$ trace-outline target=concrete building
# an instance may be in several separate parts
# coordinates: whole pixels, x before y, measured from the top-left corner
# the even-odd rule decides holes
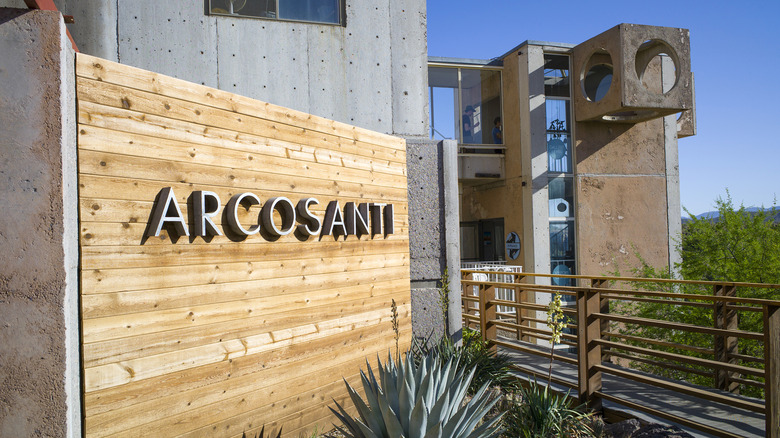
[[[213,0],[194,2],[54,0],[58,9],[75,20],[67,26],[81,52],[380,132],[402,136],[407,140],[413,325],[418,336],[443,326],[437,296],[443,271],[449,268],[452,291],[459,291],[459,260],[505,261],[536,273],[605,273],[633,265],[634,246],[647,262],[660,267],[676,260],[671,240],[680,230],[679,178],[677,172],[677,139],[695,132],[688,38],[687,30],[621,25],[577,46],[529,41],[490,61],[427,58],[425,2],[412,0],[363,2],[350,0],[324,2],[298,1],[287,11],[276,2]],[[4,339],[0,368],[7,379],[21,382],[2,393],[8,432],[48,428],[58,435],[80,436],[77,300],[75,270],[77,229],[74,199],[60,199],[69,192],[55,185],[49,192],[55,201],[31,205],[27,216],[41,219],[35,226],[46,230],[53,246],[64,252],[64,272],[51,273],[51,282],[32,270],[29,277],[2,278],[0,316],[15,318],[13,331],[0,324],[0,339]],[[72,155],[75,133],[65,129],[74,109],[64,108],[62,118],[50,122],[62,132],[35,122],[36,109],[46,106],[46,93],[73,93],[72,78],[25,75],[21,70],[3,69],[2,102],[25,101],[23,114],[2,108],[9,138],[24,130],[49,137]],[[0,19],[0,43],[25,62],[24,69],[38,68],[31,58],[54,59],[64,71],[72,67],[72,55],[40,41],[19,39],[20,30]],[[31,254],[42,262],[54,253],[34,241],[14,242],[24,232],[5,224],[0,233],[9,260],[33,247]],[[456,337],[460,324],[459,300],[453,292],[448,317],[448,331]],[[0,0],[0,7],[27,8],[24,0]],[[7,202],[23,198],[28,190],[4,191]],[[53,381],[65,373],[65,382],[37,386],[44,374]],[[45,342],[29,343],[31,333],[44,333]],[[25,180],[27,168],[4,178]],[[36,289],[44,279],[52,293]],[[52,18],[28,17],[32,25]],[[74,207],[58,209],[57,201]],[[41,151],[29,151],[32,160]],[[21,13],[4,11],[11,18]]]
[[[696,133],[688,30],[623,24],[578,45],[527,41],[499,57],[487,61],[429,57],[430,138],[456,138],[459,145],[460,218],[461,254],[463,261],[499,261],[522,266],[525,272],[598,275],[619,272],[626,275],[639,264],[637,255],[654,267],[673,266],[678,257],[673,240],[681,232],[677,139]],[[559,285],[569,280],[553,279]]]

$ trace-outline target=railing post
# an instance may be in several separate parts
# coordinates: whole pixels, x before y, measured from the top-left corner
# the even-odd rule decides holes
[[[764,350],[765,372],[765,400],[766,410],[765,415],[766,433],[766,437],[771,438],[780,438],[780,306],[764,305],[763,313],[764,319]]]
[[[601,411],[601,399],[595,395],[595,391],[600,391],[602,385],[601,372],[593,367],[601,364],[601,346],[593,341],[601,337],[601,320],[592,315],[601,311],[601,299],[599,290],[590,289],[577,291],[578,347],[578,386],[580,403],[586,403],[588,408],[595,411]]]
[[[609,314],[609,299],[604,297],[599,291],[599,312],[603,314]],[[596,288],[603,289],[609,287],[609,280],[603,279],[591,279],[591,288]],[[597,338],[603,338],[601,334],[609,330],[609,321],[604,319],[600,320],[600,332]],[[605,356],[609,355],[609,347],[602,347],[602,361]]]
[[[736,310],[729,308],[728,303],[721,301],[714,301],[714,312],[713,319],[715,328],[729,330],[738,330],[738,314]],[[715,336],[714,341],[714,354],[715,360],[725,363],[736,364],[737,360],[732,356],[738,352],[738,338],[730,336]],[[737,377],[737,373],[731,371],[715,370],[715,384],[718,389],[734,393],[739,393],[739,384],[733,381],[733,377]],[[732,297],[736,296],[736,287],[733,285],[720,284],[713,286],[713,296],[727,296]]]
[[[467,285],[463,280],[473,280],[473,273],[461,273],[461,296],[466,297],[473,296],[472,294],[474,286],[469,284]],[[474,309],[470,301],[464,299],[462,301],[465,315],[474,315]],[[465,317],[463,319],[467,328],[471,328],[471,320]]]
[[[517,340],[524,340],[525,336],[523,334],[523,328],[525,321],[523,308],[516,307],[516,324],[518,325],[517,334]],[[519,286],[514,286],[515,304],[522,304],[525,302],[525,298],[526,292]],[[515,282],[517,282],[517,277],[515,277]]]
[[[494,322],[496,319],[497,306],[495,303],[495,289],[493,285],[480,285],[479,299],[480,323],[480,331],[482,340],[487,342],[490,350],[494,352],[498,349],[492,341],[496,339],[497,332],[497,328]]]

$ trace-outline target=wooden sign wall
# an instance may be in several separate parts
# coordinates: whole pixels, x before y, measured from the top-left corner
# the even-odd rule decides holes
[[[78,53],[77,61],[78,137],[81,238],[83,361],[85,422],[86,436],[238,436],[265,426],[284,426],[285,436],[295,436],[318,425],[329,425],[332,419],[326,406],[346,398],[342,376],[355,384],[360,367],[396,348],[391,316],[391,299],[398,303],[401,349],[407,348],[411,333],[405,141],[399,139]],[[321,219],[329,201],[394,204],[394,235],[313,236],[305,240],[292,234],[274,240],[257,234],[246,238],[169,236],[167,232],[144,239],[156,195],[170,186],[186,218],[190,193],[199,190],[216,192],[223,206],[236,193],[251,192],[264,201],[277,195],[296,200],[313,196],[321,202],[315,208]],[[221,214],[213,219],[221,227]]]

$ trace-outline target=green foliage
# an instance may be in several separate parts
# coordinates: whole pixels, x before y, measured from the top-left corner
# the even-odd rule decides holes
[[[264,425],[259,433],[259,434],[254,435],[254,438],[265,438],[265,427]],[[282,429],[280,428],[277,433],[275,437],[275,438],[279,438],[281,437]],[[246,435],[245,431],[243,434],[242,432],[242,438],[250,438]],[[273,432],[269,432],[268,438],[272,438],[273,436]]]
[[[551,336],[550,340],[551,344],[551,351],[548,373],[548,385],[551,384],[552,372],[552,368],[555,350],[555,345],[561,342],[561,338],[564,330],[569,322],[563,311],[561,294],[555,293],[548,307],[547,325],[551,330]]]
[[[474,373],[458,367],[459,358],[456,354],[444,363],[435,352],[423,357],[420,365],[416,365],[410,352],[397,366],[389,355],[385,365],[378,360],[378,381],[367,362],[368,376],[361,371],[361,379],[366,398],[365,402],[347,382],[347,389],[358,412],[358,417],[353,418],[336,402],[337,409],[330,409],[344,425],[335,427],[347,437],[431,437],[448,438],[467,437],[472,438],[497,437],[500,433],[499,425],[501,414],[485,422],[481,421],[498,400],[487,393],[488,385],[483,385],[471,399],[466,401],[467,389]]]
[[[598,436],[591,425],[596,422],[591,414],[583,412],[583,406],[571,408],[568,401],[568,396],[556,394],[548,390],[549,386],[539,385],[535,380],[526,388],[521,388],[520,393],[521,400],[512,402],[504,418],[505,436],[510,437],[534,438],[573,437],[591,437]]]
[[[441,286],[439,289],[439,303],[441,311],[443,316],[443,320],[445,327],[445,332],[447,332],[449,324],[448,323],[448,318],[449,300],[450,294],[449,283],[450,285],[448,269],[445,268],[441,281]]]
[[[459,369],[469,370],[474,369],[474,375],[468,390],[469,395],[475,394],[482,385],[487,384],[499,387],[505,391],[515,391],[518,387],[518,379],[512,373],[511,361],[506,355],[497,353],[491,350],[486,342],[482,340],[479,332],[463,327],[463,341],[462,346],[456,346],[448,337],[443,337],[438,343],[424,342],[415,339],[412,349],[416,363],[420,363],[423,357],[432,354],[439,356],[443,362],[453,357],[459,357],[457,364]]]
[[[677,267],[684,279],[693,280],[763,283],[780,283],[780,229],[763,210],[751,215],[743,206],[736,210],[729,195],[724,199],[716,200],[719,216],[718,220],[692,218],[685,226],[678,246],[683,260]],[[611,312],[714,328],[713,307],[698,307],[657,302],[618,303],[612,303]],[[714,340],[712,335],[631,324],[614,326],[620,333],[712,350]],[[710,369],[681,364],[693,371],[675,369],[659,364],[634,361],[632,367],[673,379],[686,381],[703,386],[714,386],[714,378]],[[710,286],[648,282],[633,285],[639,289],[712,296],[713,291]],[[738,329],[756,332],[763,332],[762,314],[755,312],[739,312]],[[660,269],[650,266],[640,257],[641,267],[632,271],[635,276],[646,278],[673,278],[669,269]],[[772,288],[737,288],[737,296],[755,298],[779,299],[778,292]],[[763,357],[761,342],[741,339],[738,346],[740,354]],[[712,355],[667,346],[653,346],[654,349],[707,359],[713,359]],[[763,389],[741,384],[740,392],[745,395],[763,398]],[[630,345],[649,346],[639,341],[626,341]],[[762,368],[762,364],[751,363],[746,365]]]
[[[682,262],[679,267],[684,278],[720,281],[763,283],[780,284],[780,228],[763,208],[755,213],[747,212],[744,205],[735,210],[731,197],[727,193],[726,199],[719,198],[715,201],[720,218],[713,220],[692,218],[685,226],[681,238],[680,247],[682,255]],[[770,296],[759,296],[763,298],[771,298]],[[765,292],[755,292],[766,295]]]
[[[396,357],[400,357],[399,342],[400,336],[398,314],[396,302],[393,298],[391,301],[391,307],[392,327],[394,334],[395,343],[396,349]]]

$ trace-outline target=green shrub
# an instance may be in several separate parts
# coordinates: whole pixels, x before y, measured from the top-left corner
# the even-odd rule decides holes
[[[539,385],[535,380],[527,388],[523,387],[519,392],[520,400],[512,400],[504,418],[505,436],[509,437],[534,438],[575,437],[592,437],[597,436],[591,426],[594,422],[592,415],[582,412],[582,406],[574,408],[569,407],[568,396],[556,394],[549,390],[549,386]]]
[[[497,437],[501,431],[498,426],[501,414],[481,424],[483,418],[498,400],[487,392],[488,385],[484,384],[469,401],[465,401],[468,387],[474,375],[474,369],[467,371],[458,367],[460,355],[456,354],[444,362],[438,354],[432,352],[422,358],[419,365],[414,362],[412,354],[407,353],[397,366],[389,354],[385,365],[378,360],[378,381],[367,362],[368,376],[361,371],[361,379],[366,398],[365,402],[347,382],[347,389],[358,412],[358,417],[352,418],[338,402],[331,410],[342,423],[344,427],[336,426],[339,431],[348,437],[394,437],[468,438]]]

